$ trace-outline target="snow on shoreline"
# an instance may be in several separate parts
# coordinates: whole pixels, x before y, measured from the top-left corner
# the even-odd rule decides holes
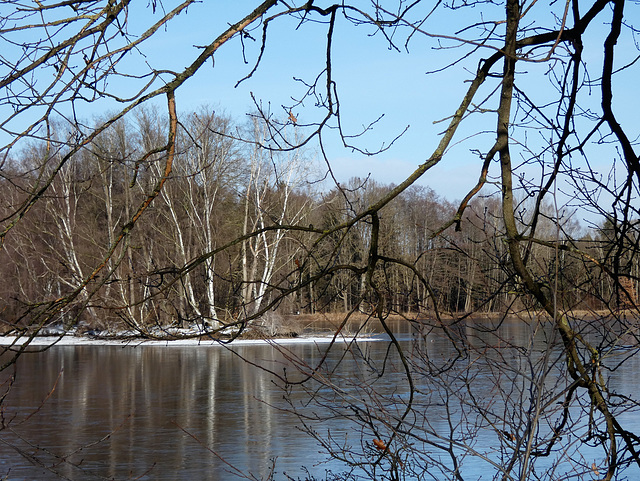
[[[63,336],[36,336],[29,345],[42,347],[51,345],[62,346],[76,346],[80,345],[133,347],[148,346],[180,347],[185,346],[230,346],[279,344],[302,344],[306,343],[321,344],[326,344],[334,340],[333,336],[323,336],[264,339],[237,339],[229,343],[213,340],[191,339],[161,340],[149,340],[136,338],[132,339],[109,339],[93,338],[82,336],[67,335]],[[10,346],[19,347],[28,340],[27,336],[18,337],[10,336],[0,336],[0,346]],[[381,336],[358,338],[358,342],[382,340]],[[350,342],[352,338],[340,338],[335,338],[336,342]]]

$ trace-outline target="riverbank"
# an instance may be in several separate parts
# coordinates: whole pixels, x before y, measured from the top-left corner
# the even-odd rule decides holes
[[[344,320],[344,314],[330,314],[271,316],[266,320],[258,322],[239,333],[237,328],[229,328],[220,332],[203,332],[200,326],[194,326],[190,328],[169,328],[153,327],[146,331],[102,331],[83,326],[65,330],[61,325],[43,327],[31,340],[29,331],[20,335],[14,332],[10,332],[0,335],[0,346],[19,346],[28,342],[30,346],[71,345],[110,345],[127,346],[131,345],[166,346],[200,346],[223,345],[244,345],[274,343],[280,344],[317,343],[328,343],[334,340],[351,340],[356,334],[360,340],[377,340],[384,331],[378,324],[376,329],[366,323],[372,319],[361,313],[357,313]],[[401,316],[393,316],[388,322],[398,322],[402,320]]]
[[[230,342],[222,340],[205,339],[183,339],[153,340],[138,338],[121,339],[113,338],[100,338],[81,336],[67,335],[63,336],[35,336],[28,345],[36,347],[63,346],[97,345],[128,346],[134,347],[141,346],[171,346],[175,347],[188,346],[228,346],[270,344],[300,344],[304,343],[327,344],[334,340],[333,336],[296,337],[296,338],[289,337],[266,339],[236,339]],[[17,348],[27,342],[28,337],[2,336],[0,340],[0,346],[8,347],[13,346]],[[368,336],[359,338],[359,341],[375,341],[382,340],[382,337]],[[339,337],[335,339],[339,342],[351,340],[348,338]]]
[[[335,339],[339,340],[350,340],[357,336],[359,340],[373,340],[388,339],[384,329],[378,320],[361,313],[356,313],[345,319],[345,314],[334,313],[330,314],[307,314],[270,317],[269,321],[255,324],[238,335],[237,330],[230,329],[226,332],[206,333],[197,328],[153,328],[146,332],[126,331],[117,332],[101,331],[90,329],[73,329],[66,331],[60,326],[42,328],[38,335],[29,340],[29,334],[18,335],[11,333],[0,335],[0,346],[20,346],[28,342],[30,346],[43,347],[54,345],[102,345],[135,346],[141,345],[154,346],[199,346],[246,345],[272,343],[283,344],[316,343],[328,343]],[[437,323],[434,317],[423,317],[392,315],[385,320],[394,332],[402,331],[406,333],[427,330]],[[476,313],[470,316],[461,317],[466,322],[490,323],[505,317],[504,313]],[[545,313],[528,313],[528,320],[548,322],[552,319]],[[596,318],[599,314],[591,312],[573,312],[574,317]],[[456,317],[449,315],[441,315],[440,320],[443,324],[456,323]],[[513,313],[506,317],[521,318],[524,316]]]

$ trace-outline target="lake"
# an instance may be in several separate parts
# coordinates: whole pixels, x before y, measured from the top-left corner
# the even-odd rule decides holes
[[[4,430],[0,432],[0,475],[10,479],[160,479],[211,480],[240,479],[244,475],[265,479],[275,464],[276,479],[304,478],[306,469],[320,480],[329,472],[341,473],[345,465],[329,459],[313,437],[302,431],[301,419],[289,411],[292,405],[305,414],[306,428],[338,445],[364,446],[374,438],[364,438],[346,419],[358,422],[358,400],[367,394],[370,386],[391,396],[403,406],[408,396],[400,358],[389,354],[389,341],[374,340],[349,347],[342,343],[331,350],[323,375],[328,381],[289,389],[287,402],[278,376],[294,381],[302,379],[294,364],[304,371],[310,369],[323,357],[327,343],[283,343],[284,350],[265,343],[226,347],[218,345],[156,346],[141,344],[55,346],[46,351],[22,356],[17,366],[16,381],[4,402]],[[448,427],[442,393],[436,392],[430,379],[416,375],[417,396],[413,405],[430,414],[412,422],[425,432],[435,433]],[[408,331],[400,335],[408,353],[412,349],[445,360],[451,357],[451,347],[446,336],[429,333],[413,344]],[[610,388],[624,388],[625,392],[638,392],[639,363],[636,355],[610,378]],[[485,400],[509,386],[509,377],[499,381],[484,374],[474,381],[473,393]],[[466,462],[466,479],[492,479],[484,463]],[[484,429],[476,438],[475,449],[496,441],[495,429]],[[640,433],[638,417],[632,412],[620,416]],[[343,390],[337,395],[325,386],[329,382]],[[319,404],[306,405],[310,392]],[[510,330],[510,335],[526,337],[530,334]],[[373,361],[363,368],[362,357]],[[592,453],[580,452],[587,460]],[[449,479],[443,474],[433,479]],[[526,371],[526,367],[517,367],[516,371]],[[448,418],[460,419],[455,413]]]

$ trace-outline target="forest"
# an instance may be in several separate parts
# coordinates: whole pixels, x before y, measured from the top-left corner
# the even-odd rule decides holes
[[[256,143],[239,142],[233,135],[241,127],[209,108],[188,115],[178,138],[173,170],[164,189],[145,215],[151,220],[130,230],[126,242],[107,255],[113,240],[163,171],[158,153],[167,134],[156,108],[138,112],[133,120],[116,123],[67,161],[29,216],[13,229],[0,253],[2,316],[5,330],[25,326],[42,298],[59,299],[74,291],[98,261],[108,257],[104,282],[98,275],[75,300],[47,322],[93,330],[136,330],[140,335],[155,327],[234,326],[273,312],[283,316],[298,314],[369,312],[374,301],[366,292],[365,279],[372,223],[369,218],[356,221],[346,233],[331,232],[334,227],[353,221],[359,212],[394,188],[371,179],[352,178],[348,185],[324,189],[322,183],[312,181],[318,170],[309,151],[279,152],[260,145],[266,127],[254,116],[249,126]],[[445,229],[457,210],[454,204],[437,196],[431,188],[415,185],[405,190],[379,212],[378,250],[382,260],[371,275],[384,285],[385,308],[389,313],[413,316],[437,312],[453,314],[516,312],[525,308],[538,309],[535,299],[523,292],[507,259],[500,203],[495,194],[477,195],[453,228]],[[637,256],[613,254],[623,246],[638,247],[639,222],[620,225],[610,218],[599,226],[584,226],[575,212],[554,212],[552,204],[544,204],[530,263],[533,275],[555,289],[565,310],[594,313],[635,304],[640,270]],[[49,177],[69,140],[61,137],[80,135],[59,123],[55,141],[34,143],[6,162],[2,181],[3,217],[20,204],[42,179]],[[534,204],[525,197],[515,210],[522,226],[527,226]],[[604,269],[621,273],[619,277],[603,279],[597,271]],[[557,243],[558,255],[543,243]],[[137,152],[151,152],[140,160]]]

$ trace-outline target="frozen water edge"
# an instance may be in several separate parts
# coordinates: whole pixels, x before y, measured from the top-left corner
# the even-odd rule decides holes
[[[315,344],[326,344],[331,342],[335,339],[330,336],[323,336],[264,339],[239,339],[229,342],[213,340],[191,339],[161,340],[129,339],[106,339],[94,338],[83,336],[66,335],[62,336],[37,336],[30,342],[30,346],[47,346],[54,345],[59,346],[90,345],[103,346],[107,345],[116,346],[165,346],[169,347],[196,346],[237,346],[241,345],[296,344],[310,343]],[[27,336],[0,336],[0,346],[11,346],[19,347],[28,340]],[[378,341],[383,340],[383,337],[358,337],[358,342]],[[354,339],[350,337],[337,337],[334,342],[349,342]]]

